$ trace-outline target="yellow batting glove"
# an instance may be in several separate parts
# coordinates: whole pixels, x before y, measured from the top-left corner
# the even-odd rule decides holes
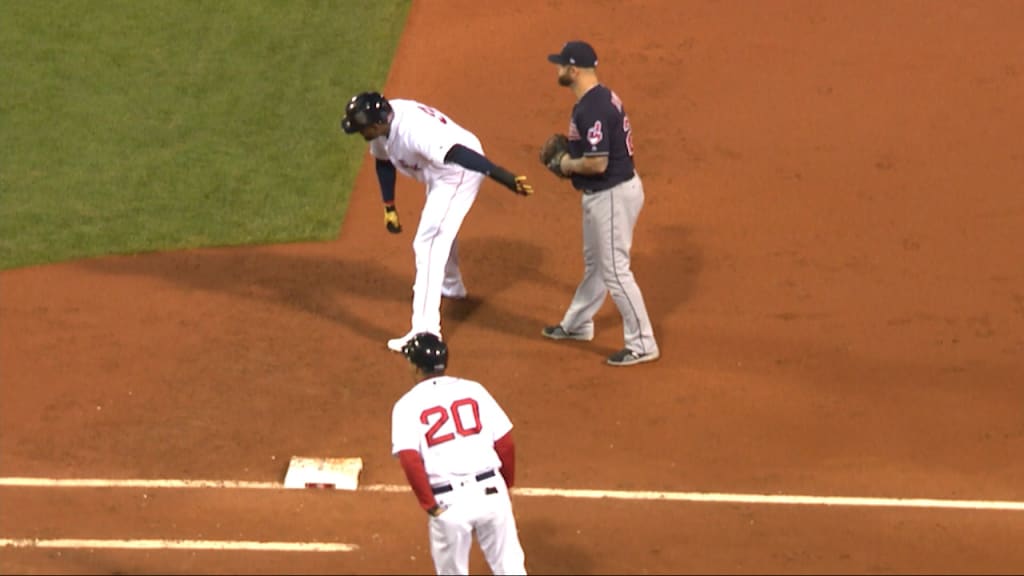
[[[515,193],[521,195],[528,196],[533,194],[533,189],[532,185],[527,182],[526,176],[516,176],[514,182],[515,180]]]
[[[385,206],[385,222],[388,232],[393,234],[397,234],[401,232],[402,228],[400,224],[399,217],[396,209],[393,205]]]

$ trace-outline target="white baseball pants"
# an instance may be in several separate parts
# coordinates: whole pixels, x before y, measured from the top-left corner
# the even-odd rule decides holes
[[[440,308],[442,295],[460,297],[466,293],[458,263],[457,238],[461,226],[473,204],[485,175],[465,170],[458,179],[437,181],[428,188],[416,235],[413,242],[416,271],[414,284],[410,334],[428,332],[441,335]]]
[[[454,482],[452,492],[437,495],[436,500],[446,510],[439,516],[429,518],[429,535],[432,555],[437,575],[468,575],[471,547],[475,531],[482,552],[493,574],[498,575],[526,574],[525,565],[525,554],[520,543],[508,491],[500,474],[479,483],[473,478],[467,478],[461,486]]]

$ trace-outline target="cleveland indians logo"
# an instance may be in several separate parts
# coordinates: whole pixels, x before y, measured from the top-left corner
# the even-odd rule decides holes
[[[591,146],[595,148],[603,140],[602,123],[598,120],[587,132],[587,139]]]

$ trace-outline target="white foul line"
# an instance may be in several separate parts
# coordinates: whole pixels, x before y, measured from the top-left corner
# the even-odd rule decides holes
[[[356,545],[343,543],[301,542],[214,541],[204,540],[109,540],[87,539],[0,539],[0,546],[22,548],[74,548],[97,549],[126,549],[149,550],[172,549],[235,551],[241,550],[250,551],[322,552],[348,552],[358,549]]]
[[[154,479],[104,479],[70,478],[0,477],[0,486],[24,487],[91,488],[196,488],[262,489],[271,490],[283,489],[283,483],[238,481],[208,480]]]
[[[577,490],[571,490],[573,498],[643,500],[658,500],[724,503],[807,505],[866,507],[897,507],[1024,511],[1024,502],[914,498],[848,497],[838,496],[779,495],[677,492]],[[563,490],[540,488],[513,489],[515,494],[531,496],[564,496]]]
[[[767,494],[680,492],[534,488],[513,488],[512,493],[517,496],[656,501],[790,505],[845,506],[856,507],[895,507],[914,508],[1024,511],[1024,501],[963,500],[923,498],[901,498],[822,496]],[[282,483],[211,480],[137,479],[71,479],[10,477],[0,479],[0,486],[24,487],[91,488],[99,487],[142,488],[222,488],[276,490],[287,490]],[[410,488],[404,485],[373,484],[360,487],[358,491],[381,492],[409,492]]]
[[[607,499],[688,502],[835,506],[866,507],[902,507],[919,508],[1024,511],[1024,502],[911,498],[858,497],[763,494],[639,491],[533,488],[513,488],[512,493],[517,496],[540,497],[556,497],[582,499]],[[392,485],[366,485],[359,490],[383,492],[400,492],[409,491],[409,487]]]

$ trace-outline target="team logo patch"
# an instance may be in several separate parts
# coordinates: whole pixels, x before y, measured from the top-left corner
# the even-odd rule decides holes
[[[587,139],[591,146],[594,147],[603,140],[602,123],[598,120],[587,132]]]

